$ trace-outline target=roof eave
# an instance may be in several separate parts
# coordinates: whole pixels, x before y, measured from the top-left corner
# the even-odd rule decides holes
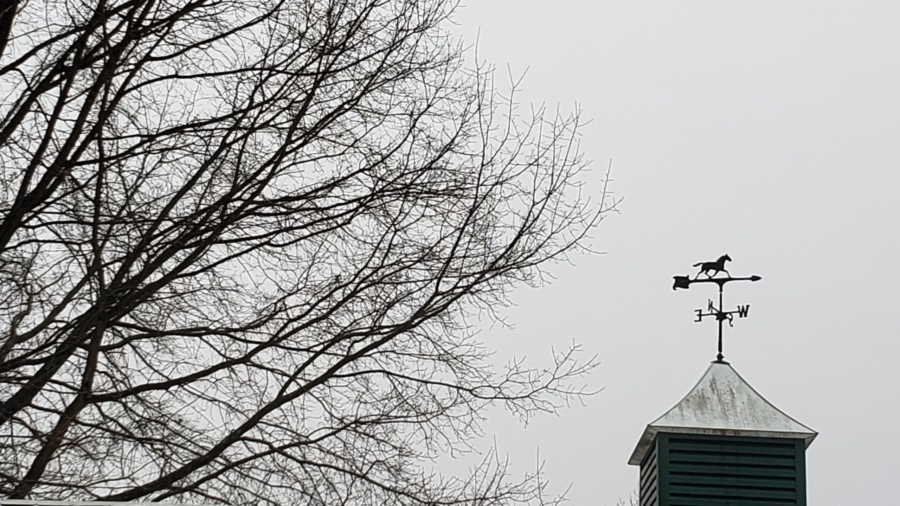
[[[690,434],[720,436],[736,436],[766,438],[793,439],[800,439],[805,441],[805,448],[809,446],[819,433],[813,431],[805,432],[783,431],[775,431],[748,429],[702,427],[678,427],[654,425],[650,424],[646,428],[628,461],[629,465],[640,465],[644,457],[652,445],[658,433]]]

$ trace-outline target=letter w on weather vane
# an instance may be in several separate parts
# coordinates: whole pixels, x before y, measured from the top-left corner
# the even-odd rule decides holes
[[[734,281],[749,281],[753,282],[761,280],[760,276],[754,275],[747,277],[732,277],[725,267],[725,263],[731,261],[730,255],[724,254],[715,261],[709,262],[700,262],[693,265],[699,267],[699,271],[693,279],[689,276],[674,276],[673,290],[681,288],[688,289],[693,283],[713,283],[718,285],[719,299],[718,307],[710,299],[706,313],[701,309],[695,310],[696,317],[695,322],[700,322],[707,317],[715,317],[718,323],[718,347],[717,362],[724,362],[722,338],[723,328],[723,322],[727,321],[732,327],[735,313],[739,318],[747,317],[749,312],[749,305],[738,305],[735,311],[723,311],[723,290],[726,283]],[[722,272],[726,276],[719,276]]]

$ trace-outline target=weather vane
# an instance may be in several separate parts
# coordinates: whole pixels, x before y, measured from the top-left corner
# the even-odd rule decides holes
[[[754,282],[763,279],[759,276],[755,275],[747,277],[732,277],[725,267],[726,261],[732,261],[726,253],[713,262],[700,262],[692,266],[701,268],[693,280],[688,276],[674,276],[673,290],[680,288],[687,289],[694,283],[716,283],[719,288],[719,303],[717,308],[713,301],[709,299],[707,311],[704,313],[702,309],[695,310],[696,316],[695,322],[700,322],[706,317],[715,317],[718,322],[718,347],[717,362],[724,362],[722,332],[723,334],[723,322],[727,321],[729,326],[733,326],[733,318],[736,313],[740,319],[746,317],[749,311],[749,304],[737,306],[737,310],[731,311],[724,311],[723,298],[723,288],[726,283],[734,281],[749,281]],[[726,277],[719,276],[719,273],[724,273]],[[701,280],[701,275],[707,276]]]

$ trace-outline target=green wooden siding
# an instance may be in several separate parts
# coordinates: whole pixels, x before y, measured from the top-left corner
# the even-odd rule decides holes
[[[640,506],[658,506],[659,502],[657,452],[655,443],[648,452],[640,469],[640,485],[639,490]]]
[[[799,439],[781,439],[722,436],[684,435],[660,433],[641,465],[640,506],[806,506],[804,441]]]

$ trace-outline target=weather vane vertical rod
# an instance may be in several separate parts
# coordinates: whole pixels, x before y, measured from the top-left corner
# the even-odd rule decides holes
[[[724,358],[723,351],[723,324],[724,318],[719,317],[721,311],[717,311],[718,329],[718,346],[717,361],[722,362]],[[723,308],[723,289],[724,283],[720,283],[718,287],[719,299],[719,309]]]

